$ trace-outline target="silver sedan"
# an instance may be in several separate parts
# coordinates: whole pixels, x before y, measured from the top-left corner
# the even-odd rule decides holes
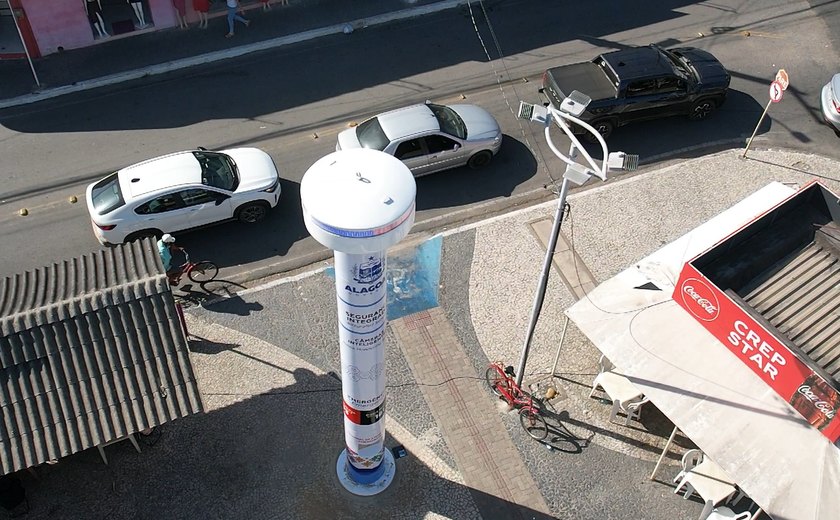
[[[502,134],[498,124],[491,114],[478,106],[465,104],[441,105],[428,102],[383,113],[365,121],[355,127],[342,131],[338,136],[337,150],[356,148],[376,149],[393,155],[404,162],[416,177],[464,165],[474,169],[486,166],[501,147]]]
[[[834,75],[830,81],[822,88],[821,95],[821,107],[823,116],[826,122],[832,126],[837,134],[840,135],[840,73]]]

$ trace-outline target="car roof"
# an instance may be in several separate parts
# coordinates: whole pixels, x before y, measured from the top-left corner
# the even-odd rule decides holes
[[[650,77],[657,77],[674,73],[674,64],[655,46],[646,46],[644,47],[633,47],[602,54],[603,58],[613,69],[621,80],[626,81]]]
[[[391,141],[405,137],[419,134],[439,131],[440,127],[438,121],[429,107],[424,104],[419,104],[383,113],[377,116],[378,121],[383,131]]]
[[[148,160],[119,170],[118,175],[121,190],[126,200],[139,198],[147,194],[182,185],[201,184],[201,166],[191,151],[184,151]]]

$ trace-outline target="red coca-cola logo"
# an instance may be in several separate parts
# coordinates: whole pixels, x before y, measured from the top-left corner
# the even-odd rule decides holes
[[[681,287],[681,295],[686,308],[698,319],[702,321],[712,321],[716,319],[720,312],[719,302],[715,293],[704,281],[694,278],[687,278],[683,283]]]
[[[801,394],[809,401],[813,403],[813,406],[829,419],[833,419],[836,413],[835,409],[830,402],[824,400],[812,390],[811,385],[802,385],[796,391]]]

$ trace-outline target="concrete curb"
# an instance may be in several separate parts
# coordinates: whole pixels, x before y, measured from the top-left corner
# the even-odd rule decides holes
[[[491,218],[504,216],[507,212],[532,207],[553,199],[555,195],[547,188],[540,188],[506,198],[503,202],[495,201],[488,201],[475,206],[415,223],[406,242],[412,242],[416,237],[435,234],[451,229],[461,229],[472,224]],[[241,285],[268,279],[276,275],[285,276],[299,271],[312,269],[315,264],[331,261],[333,253],[325,248],[291,259],[283,259],[226,277],[225,281]],[[486,208],[493,208],[492,212]]]
[[[167,62],[134,70],[82,81],[69,85],[63,86],[0,101],[0,109],[33,103],[68,94],[116,84],[149,76],[162,74],[195,66],[238,57],[252,53],[310,40],[330,35],[343,33],[344,27],[349,24],[357,30],[421,16],[455,8],[467,4],[469,0],[448,0],[432,4],[400,10],[375,16],[342,23],[233,48]]]

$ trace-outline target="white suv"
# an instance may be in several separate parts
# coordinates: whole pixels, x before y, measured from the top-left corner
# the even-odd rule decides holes
[[[132,241],[140,237],[181,231],[233,219],[248,223],[259,222],[267,216],[269,210],[277,205],[280,195],[280,180],[275,164],[268,154],[256,148],[243,148],[215,151],[200,148],[196,150],[180,152],[148,160],[122,169],[87,187],[86,199],[94,233],[101,244],[106,245]]]

